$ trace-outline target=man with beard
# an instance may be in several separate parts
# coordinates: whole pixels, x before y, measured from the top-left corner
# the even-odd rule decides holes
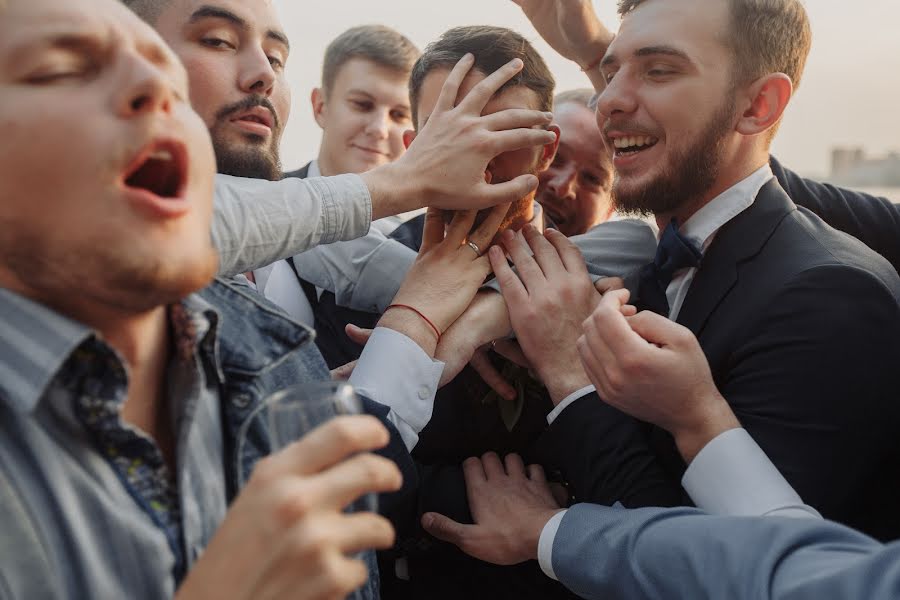
[[[616,201],[622,208],[653,213],[662,231],[656,259],[627,279],[637,309],[655,311],[685,326],[700,340],[716,386],[733,411],[732,428],[743,427],[739,435],[723,435],[710,442],[640,423],[602,403],[581,363],[575,342],[599,299],[568,242],[527,230],[528,245],[507,235],[504,244],[523,278],[515,278],[498,249],[491,257],[520,344],[544,382],[559,381],[549,433],[556,462],[578,500],[641,506],[689,500],[684,492],[709,507],[761,515],[797,504],[798,495],[824,515],[886,540],[900,535],[896,513],[900,490],[883,484],[885,474],[900,467],[900,408],[894,398],[900,354],[900,279],[888,263],[855,239],[829,228],[818,217],[794,205],[773,178],[767,151],[804,66],[811,36],[805,10],[796,0],[761,3],[754,0],[630,0],[621,3],[622,28],[599,62],[605,86],[597,105],[606,144],[614,152]],[[770,471],[728,468],[758,454],[761,447],[791,486]],[[463,544],[457,525],[428,517],[432,532]],[[675,394],[678,381],[640,381],[649,396]],[[615,391],[630,385],[627,368],[604,384]],[[582,397],[566,404],[562,399],[578,390]],[[550,306],[558,307],[553,319],[541,318]]]
[[[611,191],[613,176],[613,169],[610,154],[605,151],[591,102],[595,92],[589,89],[577,89],[560,93],[554,99],[554,121],[560,129],[559,147],[553,161],[547,169],[538,175],[540,181],[536,198],[560,232],[569,237],[585,233],[598,224],[609,220],[615,213]]]
[[[343,509],[362,493],[395,491],[401,484],[397,465],[365,452],[382,447],[399,463],[410,463],[404,441],[387,416],[388,408],[365,398],[366,411],[379,416],[336,419],[272,456],[268,430],[259,426],[238,450],[239,432],[263,399],[285,387],[331,380],[307,330],[255,295],[213,278],[218,258],[208,235],[212,213],[214,158],[207,126],[188,103],[188,77],[160,36],[120,4],[106,0],[13,0],[0,3],[0,117],[5,133],[0,142],[0,422],[1,589],[11,598],[171,598],[180,598],[341,597],[364,584],[363,597],[377,596],[377,575],[366,570],[371,548],[389,546],[394,536],[389,523],[372,513],[346,514]],[[486,257],[475,257],[463,241],[486,245],[496,232],[497,218],[472,233],[473,213],[453,222],[445,240],[443,221],[431,218],[422,252],[396,300],[424,311],[391,310],[379,327],[431,355],[439,335],[465,307],[489,271]],[[465,102],[475,115],[514,69],[508,68],[476,85]],[[436,114],[448,112],[467,69],[465,60],[452,73]]]

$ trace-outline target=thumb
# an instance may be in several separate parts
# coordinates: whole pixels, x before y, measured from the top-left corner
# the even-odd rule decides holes
[[[650,311],[643,311],[626,319],[633,331],[646,341],[660,347],[665,347],[674,345],[679,336],[683,335],[686,328],[660,315]]]
[[[443,515],[436,513],[427,513],[423,515],[421,522],[424,529],[431,535],[440,540],[451,543],[457,546],[461,546],[465,537],[467,529],[473,526],[461,524]]]
[[[373,333],[372,329],[361,328],[352,324],[347,324],[345,327],[345,333],[352,341],[360,345],[365,345]]]
[[[480,207],[484,208],[503,203],[509,203],[520,200],[524,197],[537,189],[538,183],[538,179],[535,175],[525,174],[506,182],[494,184],[483,183],[478,187],[481,192],[479,200]]]

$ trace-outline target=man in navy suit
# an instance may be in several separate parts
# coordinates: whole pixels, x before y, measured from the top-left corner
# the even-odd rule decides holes
[[[833,230],[812,213],[797,207],[773,177],[768,148],[803,68],[810,41],[809,23],[801,4],[793,0],[780,0],[767,12],[751,1],[695,0],[622,2],[623,26],[599,63],[605,87],[597,104],[607,145],[615,154],[617,203],[622,208],[654,213],[662,233],[656,261],[628,278],[638,308],[656,311],[687,327],[697,337],[709,363],[714,383],[741,424],[801,497],[824,515],[886,540],[900,535],[895,509],[900,499],[896,486],[883,485],[884,476],[900,467],[900,449],[895,434],[900,424],[900,407],[893,397],[900,381],[895,366],[900,355],[900,281],[889,263],[853,238]],[[565,241],[527,231],[528,244],[507,238],[503,242],[523,277],[520,283],[497,250],[492,258],[518,339],[540,377],[558,387],[548,436],[555,460],[577,500],[641,506],[689,502],[681,483],[691,494],[724,485],[694,475],[700,448],[606,406],[592,389],[575,347],[582,323],[599,301]],[[657,395],[670,394],[669,381],[646,382]],[[738,441],[738,448],[718,449],[720,457],[747,451],[747,444]],[[553,319],[542,318],[544,305],[559,307]]]

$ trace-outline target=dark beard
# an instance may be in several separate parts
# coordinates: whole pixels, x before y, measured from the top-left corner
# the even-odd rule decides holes
[[[640,189],[620,191],[615,181],[613,187],[613,199],[618,211],[625,213],[635,213],[645,216],[675,212],[679,208],[697,200],[712,187],[718,177],[723,157],[724,139],[733,126],[733,115],[735,107],[732,93],[728,93],[726,103],[715,115],[705,130],[688,149],[675,155],[661,175]]]
[[[216,124],[210,129],[210,133],[216,158],[218,173],[240,177],[262,179],[273,181],[281,179],[283,174],[279,153],[281,125],[271,102],[266,97],[252,96],[240,102],[222,108],[216,115]],[[265,138],[249,133],[243,135],[247,143],[240,146],[230,145],[224,142],[218,133],[219,124],[224,123],[229,116],[257,106],[261,106],[270,110],[274,120],[271,144],[268,148],[264,146]]]
[[[218,173],[232,176],[261,179],[273,181],[280,180],[283,173],[278,153],[274,148],[264,148],[259,145],[253,146],[249,145],[239,148],[223,143],[217,139],[214,130],[211,131]],[[256,138],[257,144],[261,144],[262,140],[259,136],[249,134],[247,138]]]

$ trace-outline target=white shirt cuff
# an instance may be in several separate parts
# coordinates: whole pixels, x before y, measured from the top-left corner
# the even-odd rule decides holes
[[[724,432],[708,443],[690,464],[681,483],[698,508],[712,514],[742,516],[776,516],[821,518],[818,512],[805,504],[745,429],[739,428]]]
[[[554,580],[558,580],[553,569],[552,562],[552,551],[555,538],[561,523],[567,511],[564,509],[557,513],[547,522],[542,530],[539,540],[538,551],[538,560],[543,573]]]
[[[418,345],[405,335],[386,327],[377,327],[367,343],[349,380],[361,395],[390,408],[388,418],[397,428],[408,450],[412,450],[418,442],[418,434],[427,424],[432,416],[434,400],[445,363],[431,359]]]
[[[559,415],[571,404],[575,401],[588,394],[596,391],[595,385],[589,385],[574,392],[565,398],[548,414],[547,418],[548,424],[552,424]]]

